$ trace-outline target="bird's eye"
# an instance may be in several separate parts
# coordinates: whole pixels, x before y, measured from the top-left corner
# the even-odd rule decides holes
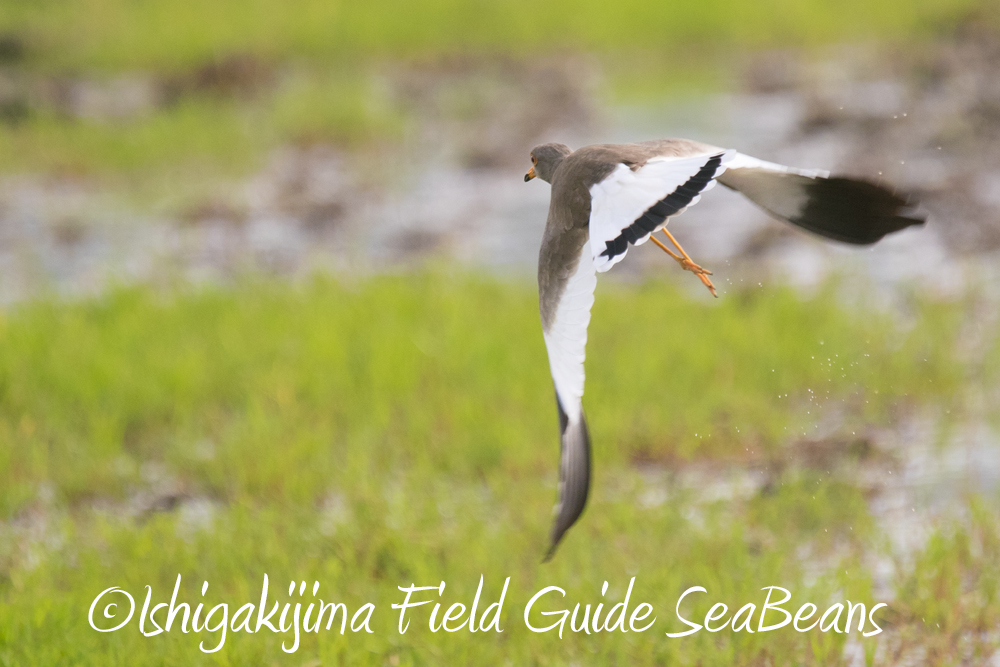
[[[537,159],[533,154],[531,157],[531,161],[533,165],[537,165]]]

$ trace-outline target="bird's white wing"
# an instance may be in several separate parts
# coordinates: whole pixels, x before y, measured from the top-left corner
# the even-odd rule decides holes
[[[801,169],[762,160],[737,152],[726,162],[726,168],[730,170],[737,169],[759,169],[775,173],[782,173],[793,174],[809,178],[829,178],[830,172],[826,170],[816,169]]]
[[[587,333],[597,280],[594,264],[591,260],[590,244],[586,241],[580,249],[574,266],[567,267],[571,271],[547,318],[543,311],[543,333],[556,393],[561,436],[559,484],[559,496],[547,559],[551,557],[562,536],[581,514],[587,501],[590,478],[590,442],[582,407],[585,377],[584,366]]]
[[[590,242],[596,270],[602,273],[623,259],[630,244],[637,245],[644,243],[654,231],[664,226],[668,217],[681,213],[685,208],[698,202],[701,194],[714,186],[716,177],[722,174],[739,153],[733,150],[710,150],[680,157],[661,156],[652,158],[635,170],[621,163],[605,178],[591,187]]]
[[[581,401],[584,390],[584,366],[587,331],[590,319],[597,279],[593,262],[589,261],[591,255],[589,242],[582,246],[575,270],[569,277],[565,287],[555,307],[554,316],[547,327],[543,328],[543,334],[549,358],[550,368],[561,409],[571,422],[578,422],[582,410]]]

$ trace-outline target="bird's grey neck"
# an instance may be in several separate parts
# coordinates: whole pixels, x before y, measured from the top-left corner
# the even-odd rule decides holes
[[[551,184],[558,169],[564,160],[566,156],[558,156],[549,163],[543,173],[539,173],[539,176],[542,180]]]

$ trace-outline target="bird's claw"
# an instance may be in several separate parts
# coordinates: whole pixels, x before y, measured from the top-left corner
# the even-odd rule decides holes
[[[685,271],[689,271],[694,274],[700,279],[702,283],[715,298],[719,299],[719,293],[715,291],[715,287],[709,277],[713,272],[699,266],[686,257],[678,257],[677,261]]]
[[[693,272],[709,290],[714,297],[719,298],[712,281],[707,277],[713,273],[694,263],[673,236],[663,227],[663,232],[678,250],[681,254],[676,254],[654,236],[649,237],[656,245],[679,263],[683,269]]]
[[[679,262],[683,269],[687,270],[699,275],[714,275],[711,271],[704,268],[696,264],[691,260],[682,258]]]
[[[718,298],[718,294],[714,285],[708,276],[713,275],[712,272],[696,264],[688,258],[682,257],[677,259],[683,269],[693,272],[709,290],[714,297]]]

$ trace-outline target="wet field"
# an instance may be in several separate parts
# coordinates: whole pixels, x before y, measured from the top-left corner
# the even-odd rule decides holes
[[[1000,46],[988,40],[961,45],[947,44],[917,55],[859,47],[834,49],[807,62],[792,51],[749,55],[725,92],[677,92],[639,104],[614,104],[597,93],[603,75],[592,62],[577,60],[501,66],[473,62],[432,69],[404,69],[385,78],[395,104],[416,113],[401,144],[352,153],[323,148],[286,148],[273,153],[260,172],[177,207],[128,203],[79,179],[5,177],[0,185],[0,298],[8,303],[41,291],[92,292],[105,284],[173,277],[220,280],[247,270],[298,276],[317,269],[340,272],[392,270],[431,258],[502,272],[532,272],[549,196],[544,183],[522,184],[527,152],[535,142],[563,141],[572,146],[675,136],[696,139],[795,167],[821,168],[892,184],[918,201],[930,222],[861,250],[823,243],[774,221],[738,195],[720,188],[672,223],[691,254],[717,269],[721,282],[767,277],[807,288],[834,272],[860,274],[878,286],[901,285],[954,295],[971,286],[993,290],[1000,242],[1000,171],[993,157],[1000,148],[1000,134],[991,120],[1000,108],[1000,89],[991,67]],[[619,272],[633,276],[663,272],[661,258],[649,248]]]

